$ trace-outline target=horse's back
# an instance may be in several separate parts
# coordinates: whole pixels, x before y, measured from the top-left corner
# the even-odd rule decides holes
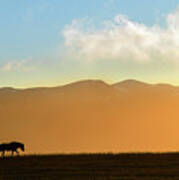
[[[12,145],[22,145],[24,143],[13,141],[8,144]]]
[[[9,144],[7,143],[3,143],[1,144],[0,145],[0,151],[9,150],[10,148]]]

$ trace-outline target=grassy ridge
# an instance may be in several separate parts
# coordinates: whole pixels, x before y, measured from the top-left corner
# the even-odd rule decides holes
[[[127,153],[125,154],[86,154],[52,155],[33,155],[17,157],[9,157],[0,159],[0,179],[47,179],[70,180],[118,180],[123,179],[130,180],[150,180],[179,179],[179,153],[158,153],[154,154],[150,153],[139,153],[133,154]]]

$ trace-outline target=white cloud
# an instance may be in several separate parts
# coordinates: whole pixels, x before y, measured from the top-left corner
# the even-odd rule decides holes
[[[105,60],[133,61],[140,62],[162,61],[179,62],[179,8],[173,13],[169,14],[166,18],[166,27],[162,27],[156,24],[151,27],[147,26],[147,25],[131,21],[126,16],[120,15],[116,16],[113,21],[109,21],[103,22],[104,26],[98,29],[91,26],[87,19],[84,19],[80,21],[74,20],[71,25],[67,25],[63,31],[64,41],[64,46],[66,51],[66,55],[71,56],[71,58],[75,58],[88,61]]]
[[[30,63],[31,59],[25,59],[23,60],[18,60],[10,61],[6,63],[0,67],[0,70],[4,72],[19,71],[28,72],[33,70],[32,66],[29,66],[29,61]]]

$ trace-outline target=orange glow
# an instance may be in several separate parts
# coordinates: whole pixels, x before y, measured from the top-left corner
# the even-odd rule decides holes
[[[1,123],[0,130],[1,134],[0,138],[1,142],[16,140],[24,142],[26,146],[27,153],[74,152],[108,152],[153,151],[174,151],[178,150],[179,124],[179,88],[167,85],[150,85],[133,81],[128,81],[114,85],[108,85],[101,81],[83,81],[56,88],[42,88],[22,90],[4,89],[0,89],[0,115]]]

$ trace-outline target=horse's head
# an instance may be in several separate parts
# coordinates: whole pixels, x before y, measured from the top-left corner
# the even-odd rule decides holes
[[[24,144],[20,144],[22,145],[20,147],[22,151],[25,151],[25,147]]]

